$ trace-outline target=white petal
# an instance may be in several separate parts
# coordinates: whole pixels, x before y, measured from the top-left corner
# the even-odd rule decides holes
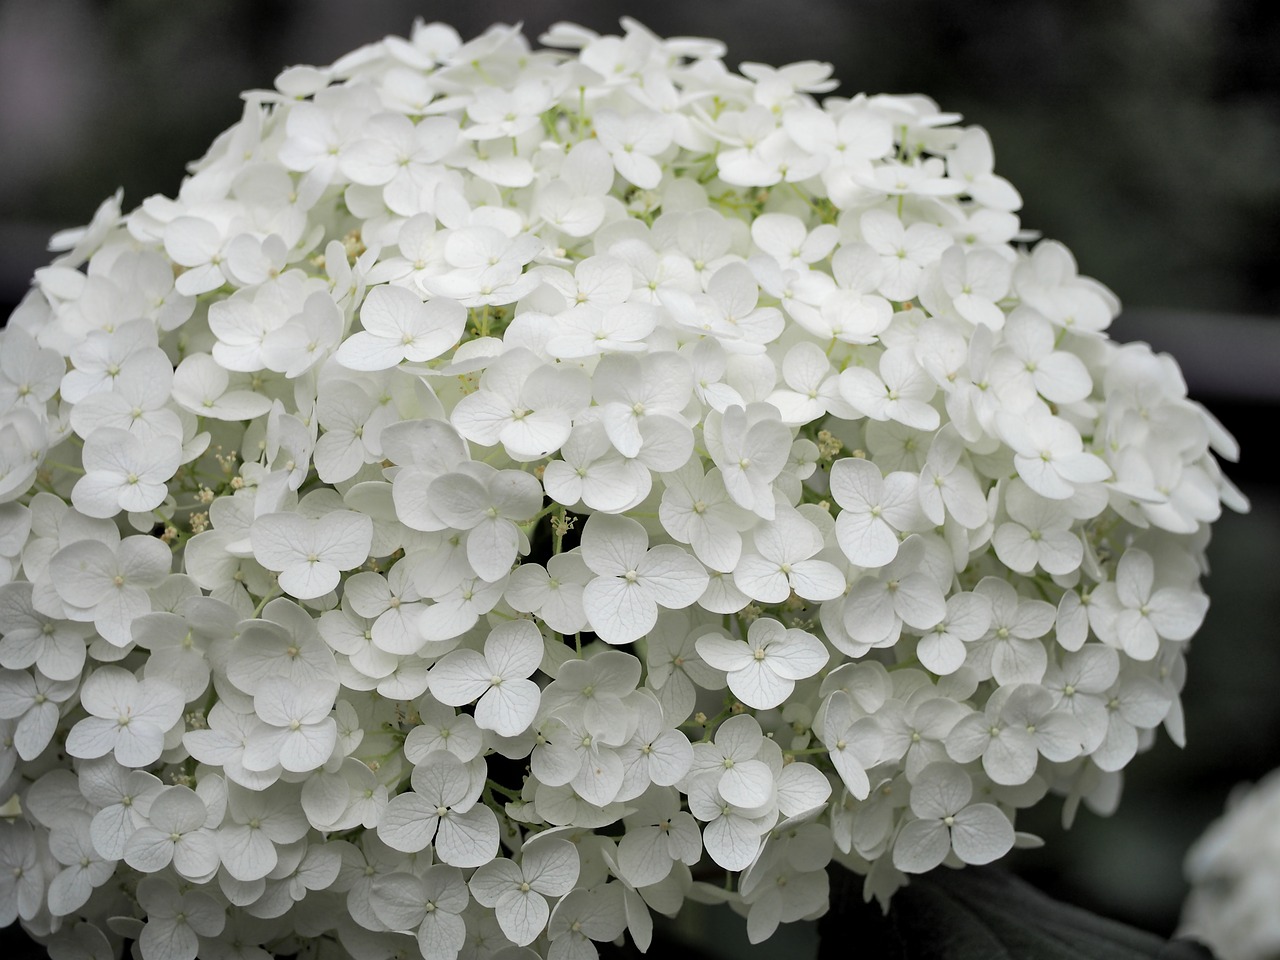
[[[1013,827],[1008,819],[996,806],[986,803],[980,803],[967,807],[956,814],[952,832],[952,843],[958,857],[966,863],[974,865],[987,864],[1002,857],[1012,849],[1015,837]]]
[[[924,873],[940,865],[952,848],[950,833],[940,820],[921,819],[909,822],[902,828],[894,844],[893,857],[894,866],[906,873]]]
[[[435,842],[437,854],[446,863],[459,868],[478,867],[491,861],[498,852],[499,842],[499,826],[494,812],[482,804],[477,804],[463,814],[453,813],[441,819]]]

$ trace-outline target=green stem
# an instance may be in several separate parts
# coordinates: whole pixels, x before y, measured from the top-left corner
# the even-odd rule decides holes
[[[273,599],[280,596],[281,592],[277,584],[271,591],[264,595],[256,606],[253,612],[253,619],[258,618],[267,604]]]
[[[794,757],[816,755],[825,755],[829,754],[829,750],[826,746],[789,750],[784,750],[784,756]]]
[[[47,460],[41,465],[47,468],[52,468],[72,473],[83,476],[86,472],[83,468],[70,465],[55,461]]]
[[[486,782],[486,787],[490,790],[500,794],[512,801],[518,801],[522,799],[519,792],[506,787],[489,778]]]

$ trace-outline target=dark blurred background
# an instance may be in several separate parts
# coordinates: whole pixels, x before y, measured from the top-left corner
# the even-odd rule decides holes
[[[174,194],[185,165],[240,115],[239,90],[266,86],[286,64],[329,62],[357,45],[408,31],[415,16],[450,22],[467,38],[494,22],[522,21],[531,38],[559,19],[615,33],[619,14],[633,15],[661,35],[710,35],[728,43],[727,63],[829,60],[843,83],[839,93],[923,92],[992,133],[998,169],[1023,192],[1023,224],[1068,244],[1085,272],[1115,289],[1127,308],[1111,332],[1119,340],[1143,339],[1179,357],[1195,398],[1205,402],[1242,441],[1243,459],[1228,471],[1254,503],[1251,515],[1225,517],[1213,532],[1210,616],[1194,643],[1185,697],[1189,746],[1181,752],[1165,738],[1130,767],[1120,812],[1107,820],[1083,812],[1069,835],[1059,830],[1056,801],[1018,825],[1043,833],[1048,846],[1016,857],[1019,872],[1055,896],[1162,934],[1172,934],[1185,888],[1180,866],[1188,845],[1220,813],[1230,788],[1280,765],[1280,483],[1266,462],[1280,407],[1280,6],[1245,0],[806,0],[654,0],[629,8],[611,0],[437,4],[386,0],[215,0],[0,0],[0,318],[20,299],[53,231],[86,222],[101,199],[123,186],[127,210],[152,193]],[[812,951],[812,930],[748,951],[739,924],[711,933],[700,918],[701,938],[712,956]]]

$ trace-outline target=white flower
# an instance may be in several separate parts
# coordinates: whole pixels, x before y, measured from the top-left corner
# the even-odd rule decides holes
[[[705,471],[699,458],[691,458],[687,464],[678,470],[664,476],[665,487],[659,509],[659,516],[666,531],[673,539],[690,545],[698,559],[714,570],[730,572],[736,567],[742,548],[741,531],[751,525],[754,518],[730,499],[718,467]]]
[[[71,411],[71,425],[78,435],[87,439],[106,427],[127,431],[147,443],[158,437],[182,435],[182,425],[178,416],[168,405],[174,383],[174,367],[161,349],[146,349],[133,354],[116,378],[111,391],[97,391],[93,402],[76,404]]]
[[[546,897],[562,897],[572,889],[579,876],[580,864],[577,850],[566,839],[552,839],[528,844],[523,849],[519,864],[505,858],[492,860],[480,867],[472,877],[469,884],[472,895],[480,904],[494,909],[503,933],[515,943],[522,946],[531,943],[544,929],[550,914]]]
[[[718,432],[709,432],[707,439],[708,447],[716,464],[720,469],[725,488],[735,503],[767,520],[774,517],[773,482],[784,469],[790,449],[791,433],[781,422],[776,408],[767,404],[750,404],[745,408],[737,404],[725,408]],[[709,418],[707,426],[709,431],[714,421]]]
[[[185,296],[197,296],[214,290],[226,283],[228,278],[221,264],[226,258],[228,244],[239,232],[232,229],[231,212],[234,208],[224,208],[214,211],[209,209],[210,219],[193,216],[178,217],[168,225],[165,235],[165,251],[175,263],[187,268],[178,279],[175,285],[179,293]]]
[[[989,600],[992,616],[987,633],[969,646],[973,665],[984,673],[989,672],[1001,686],[1019,683],[1040,683],[1047,664],[1047,654],[1041,638],[1053,627],[1056,617],[1055,609],[1044,601],[1019,597],[1012,584],[987,576],[975,587],[975,592]]]
[[[496,471],[482,464],[468,466],[468,472],[450,472],[433,481],[428,494],[441,521],[452,528],[467,532],[465,540],[468,561],[477,575],[489,582],[496,582],[507,574],[519,553],[528,549],[516,521],[526,521],[537,512],[542,502],[540,486],[532,476],[517,470]]]
[[[878,763],[883,750],[884,733],[874,717],[861,715],[849,694],[842,690],[836,690],[827,700],[819,735],[828,748],[830,758],[847,790],[859,800],[865,800],[870,792],[870,782],[866,771]]]
[[[653,157],[663,152],[671,142],[671,123],[664,115],[637,111],[622,117],[612,110],[603,110],[595,116],[595,127],[598,138],[608,151],[619,174],[636,186],[646,190],[658,187],[662,177],[662,170]]]
[[[717,778],[713,773],[694,777],[687,788],[690,811],[694,817],[706,824],[703,830],[703,846],[714,862],[727,870],[743,870],[758,856],[762,838],[776,821],[776,814],[768,813],[758,816],[751,816],[755,811],[742,808],[725,799],[717,786]]]
[[[692,394],[692,372],[686,360],[678,354],[655,353],[640,359],[622,353],[602,358],[594,373],[594,396],[599,409],[596,414],[604,426],[611,442],[625,458],[642,457],[642,449],[660,442],[679,446],[681,437],[690,432],[680,417]],[[670,469],[683,463],[685,458],[680,458],[679,462],[667,468],[654,463],[653,469]]]
[[[528,679],[537,669],[543,657],[543,639],[536,627],[528,620],[518,620],[495,628],[486,639],[483,654],[470,650],[458,650],[446,655],[431,670],[430,683],[433,696],[442,703],[458,707],[476,700],[475,721],[480,728],[492,730],[502,736],[513,737],[523,732],[537,715],[541,693],[537,684]]]
[[[75,694],[77,686],[76,681],[55,681],[47,678],[37,670],[34,675],[25,671],[1,670],[0,675],[0,718],[18,721],[12,736],[13,746],[23,760],[35,760],[44,750],[56,732],[61,704]]]
[[[159,778],[142,771],[132,771],[116,762],[111,756],[82,763],[80,767],[80,791],[86,800],[96,808],[90,827],[91,836],[95,849],[109,859],[121,859],[127,842],[137,829],[145,824],[150,805],[164,787]]]
[[[558,503],[571,507],[581,502],[592,509],[611,513],[625,511],[635,506],[649,493],[653,482],[650,472],[640,460],[623,458],[610,443],[603,424],[597,421],[577,424],[559,451],[562,459],[550,461],[545,470],[544,483],[547,495]]]
[[[996,784],[1015,785],[1026,783],[1035,772],[1040,753],[1053,762],[1064,762],[1078,756],[1085,732],[1067,713],[1054,711],[1054,695],[1040,685],[1027,683],[1001,687],[988,701],[983,714],[972,714],[959,720],[946,737],[947,754],[954,760],[965,763],[981,757],[984,770]]]
[[[915,296],[923,267],[937,261],[951,245],[951,240],[941,228],[925,222],[917,222],[905,227],[900,219],[887,211],[876,209],[862,215],[860,227],[863,237],[879,256],[884,273],[878,290],[888,299],[898,301],[908,300]]]
[[[735,585],[747,596],[764,603],[781,603],[793,594],[805,600],[820,601],[831,600],[843,593],[846,585],[844,576],[835,566],[823,560],[813,559],[826,545],[819,530],[798,511],[789,508],[777,510],[774,520],[757,524],[752,531],[753,551],[742,554],[733,572]]]
[[[1007,294],[1012,280],[1012,267],[1007,259],[992,250],[981,249],[967,252],[954,245],[945,251],[938,262],[938,278],[956,313],[970,323],[1000,329],[1005,325],[1006,319],[998,304]]]
[[[1043,683],[1058,699],[1054,709],[1070,714],[1081,726],[1084,753],[1092,754],[1105,738],[1108,727],[1109,706],[1105,694],[1117,680],[1120,668],[1120,660],[1116,650],[1097,643],[1089,643],[1063,657],[1060,664],[1053,665],[1046,672]]]
[[[483,771],[483,760],[465,764],[451,753],[440,751],[428,755],[414,769],[412,776],[413,790],[391,799],[379,823],[379,837],[391,847],[407,852],[416,852],[433,843],[436,854],[445,862],[458,867],[475,867],[489,862],[497,852],[499,832],[497,820],[492,810],[478,801],[484,785],[483,773],[476,779],[476,762]]]
[[[166,483],[171,479],[181,460],[181,447],[177,440],[167,435],[152,436],[145,442],[135,434],[113,427],[102,427],[87,438],[83,452],[85,473],[72,490],[72,503],[87,516],[110,518],[122,511],[147,512],[160,505],[168,494]]]
[[[915,505],[918,477],[903,471],[893,472],[886,479],[875,464],[865,459],[842,458],[831,465],[831,495],[842,509],[836,519],[837,542],[851,563],[866,568],[880,568],[893,560],[899,549],[898,531],[912,530],[917,514]]]
[[[234,389],[238,384],[226,368],[214,357],[204,353],[196,353],[185,357],[174,372],[173,400],[191,413],[217,420],[237,421],[254,419],[266,413],[271,407],[270,398],[246,389]]]
[[[700,563],[676,546],[664,544],[648,549],[648,538],[640,524],[627,518],[596,514],[585,524],[581,545],[584,562],[597,576],[584,588],[583,601],[588,620],[600,638],[611,644],[629,643],[649,632],[656,623],[658,608],[680,609],[695,602],[707,585],[707,576]]]
[[[547,934],[550,941],[549,956],[597,955],[593,941],[610,942],[620,937],[627,926],[627,916],[621,884],[611,884],[588,889],[580,888],[573,890],[557,903],[548,920]]]
[[[278,598],[268,603],[262,612],[264,618],[245,621],[237,626],[239,633],[232,646],[223,669],[227,678],[236,688],[252,697],[267,680],[284,679],[299,686],[316,680],[337,684],[337,673],[333,654],[321,638],[315,622],[308,613],[290,600]]]
[[[946,601],[946,611],[942,620],[924,632],[917,647],[917,657],[925,668],[940,676],[952,675],[963,666],[967,656],[966,645],[985,637],[991,623],[991,603],[983,594],[966,592],[951,595]]]
[[[730,718],[720,725],[712,742],[700,743],[695,751],[692,775],[695,779],[701,774],[710,774],[712,789],[724,800],[735,807],[750,810],[769,809],[776,795],[775,771],[760,756],[766,742],[759,724],[751,715],[742,714]]]
[[[424,956],[438,957],[449,960],[457,955],[466,942],[467,925],[460,915],[470,901],[466,882],[458,868],[445,865],[436,865],[428,868],[423,876],[399,872],[374,878],[371,906],[380,920],[393,930],[415,930],[419,946]]]
[[[195,792],[184,786],[165,787],[153,800],[147,816],[148,823],[134,832],[125,846],[124,859],[131,866],[146,873],[155,873],[172,863],[179,875],[190,880],[199,881],[213,873],[220,863],[214,831],[209,828],[210,813],[204,802]]]
[[[291,773],[302,773],[315,769],[329,759],[337,740],[336,722],[331,715],[333,686],[323,679],[300,685],[276,677],[267,677],[259,684],[254,695],[254,713],[263,722],[251,735],[242,760],[244,767],[251,772],[262,772],[278,766]]]
[[[19,581],[0,586],[0,665],[10,669],[22,669],[33,665],[43,674],[53,680],[70,680],[79,678],[86,656],[86,640],[92,631],[89,626],[47,617],[35,608],[32,598],[33,585]]]
[[[748,937],[756,943],[772,935],[778,923],[799,920],[826,905],[828,884],[825,868],[834,853],[834,846],[829,830],[807,818],[794,818],[779,825],[767,840],[759,858],[744,872],[740,892],[750,907],[748,914]]]
[[[556,177],[539,191],[536,209],[537,213],[565,234],[575,237],[584,237],[594,232],[603,222],[606,209],[605,198],[612,184],[614,171],[606,151],[596,139],[588,139],[574,145],[569,151]]]
[[[1079,432],[1064,419],[1043,413],[1014,416],[1003,412],[998,419],[1001,437],[1015,451],[1014,464],[1020,476],[1033,491],[1049,499],[1066,500],[1074,494],[1079,486],[1106,480],[1111,476],[1111,468],[1096,455],[1084,451]]]
[[[1029,574],[1038,566],[1053,575],[1066,575],[1078,569],[1083,558],[1084,546],[1079,537],[1071,531],[1073,519],[1059,501],[1045,499],[1030,490],[1025,483],[1018,480],[1010,484],[1005,495],[1005,504],[1010,520],[998,526],[991,539],[999,559],[1016,572]]]
[[[378,113],[365,123],[362,132],[369,136],[346,145],[339,155],[339,170],[357,184],[384,187],[383,196],[393,209],[403,209],[404,202],[416,197],[423,183],[432,182],[434,165],[457,144],[459,126],[456,120],[446,117],[429,117],[415,124],[401,113]]]
[[[350,577],[344,585],[344,601],[356,615],[373,620],[370,641],[379,649],[394,654],[410,653],[416,650],[422,641],[417,632],[417,621],[424,607],[418,592],[412,581],[412,566],[404,562],[397,562],[385,577],[371,572],[358,573]]]
[[[1140,549],[1127,549],[1116,566],[1115,581],[1102,584],[1095,590],[1090,608],[1090,622],[1100,639],[1123,650],[1136,660],[1150,660],[1156,656],[1161,638],[1178,641],[1188,639],[1201,625],[1208,606],[1207,597],[1172,585],[1155,589],[1156,567],[1151,555]]]
[[[872,646],[888,645],[895,642],[905,624],[919,630],[929,629],[942,620],[946,612],[944,595],[935,576],[925,563],[925,543],[915,535],[903,542],[896,557],[878,571],[878,577],[860,579],[848,597],[843,610],[843,628],[855,642]]]
[[[116,861],[105,858],[95,850],[91,835],[91,817],[86,813],[75,811],[53,826],[49,834],[49,851],[63,867],[51,880],[48,891],[50,911],[57,916],[67,916],[80,910],[96,888],[106,883],[115,873]]]
[[[464,762],[474,759],[484,747],[484,738],[471,715],[457,711],[435,700],[429,696],[424,697],[419,713],[422,722],[411,730],[406,738],[404,747],[406,760],[416,765],[420,764],[429,753],[436,750],[445,750],[452,753]]]
[[[637,714],[635,728],[629,740],[616,750],[623,766],[624,780],[616,799],[630,800],[646,791],[650,785],[668,786],[678,783],[688,772],[692,763],[692,749],[687,737],[666,719],[655,695],[645,693],[630,699],[629,707]]]
[[[217,936],[222,930],[226,919],[224,910],[211,895],[198,891],[182,893],[166,879],[147,877],[138,883],[138,900],[148,917],[139,939],[139,946],[148,960],[195,960],[199,951],[199,938]]]
[[[625,768],[618,750],[629,736],[634,720],[616,730],[595,733],[581,716],[558,714],[547,718],[539,725],[537,745],[531,753],[530,768],[537,781],[550,787],[570,786],[577,796],[595,807],[602,808],[616,801],[625,781]]]
[[[891,347],[879,357],[878,375],[865,367],[849,367],[841,374],[840,391],[843,398],[858,412],[876,421],[892,420],[919,430],[931,431],[938,428],[941,418],[930,402],[936,392],[936,385],[906,347]]]
[[[540,714],[581,722],[590,733],[612,743],[619,744],[626,740],[635,721],[623,700],[636,689],[641,677],[641,665],[635,656],[619,650],[604,649],[585,659],[568,660],[560,668],[557,677],[543,692]]]
[[[45,894],[44,874],[38,856],[31,825],[25,821],[6,820],[0,824],[0,878],[0,922],[9,925],[19,918],[26,920],[33,919],[44,904]]]
[[[488,446],[501,443],[513,460],[530,461],[546,457],[561,447],[569,437],[572,421],[590,403],[590,386],[586,377],[576,368],[548,365],[528,351],[518,348],[506,352],[485,370],[478,390],[460,399],[450,419],[461,435],[474,442]]]
[[[248,790],[234,784],[227,785],[226,816],[217,832],[219,857],[226,872],[237,881],[250,882],[263,879],[275,869],[280,859],[280,849],[301,839],[310,828],[299,802],[299,791],[292,786],[278,783],[261,790]]]
[[[759,709],[768,709],[779,705],[792,693],[796,681],[815,675],[825,665],[829,657],[827,649],[817,637],[803,630],[786,628],[776,620],[764,618],[752,622],[746,641],[734,641],[710,633],[697,641],[697,649],[703,660],[711,666],[725,671],[730,690],[747,705]]]
[[[1056,338],[1051,324],[1033,310],[1023,307],[1010,314],[1001,349],[992,357],[992,377],[1003,382],[1002,390],[1008,393],[1019,392],[1025,395],[1038,394],[1048,401],[1059,404],[1075,403],[1088,397],[1094,385],[1083,359],[1068,351],[1057,350]]]
[[[1138,730],[1151,730],[1160,724],[1168,714],[1173,702],[1171,693],[1151,678],[1130,667],[1124,667],[1116,681],[1104,694],[1107,717],[1107,727],[1104,739],[1091,756],[1092,761],[1103,771],[1110,772],[1119,770],[1133,758],[1138,748]]]
[[[112,753],[120,764],[130,767],[145,767],[158,760],[164,748],[165,734],[179,721],[184,703],[181,694],[176,688],[162,681],[151,679],[139,681],[127,671],[116,667],[102,667],[87,679],[81,691],[81,703],[90,716],[78,722],[72,729],[67,741],[67,750],[74,756],[91,759]]]
[[[379,285],[370,290],[359,313],[364,329],[346,339],[335,355],[338,362],[349,369],[374,371],[387,369],[405,361],[420,363],[434,359],[453,347],[460,339],[466,319],[466,312],[457,302],[444,298],[437,298],[424,304],[416,295],[400,287]]]
[[[262,357],[266,368],[283,374],[292,379],[299,377],[326,358],[338,344],[343,334],[344,320],[342,311],[327,292],[318,291],[308,296],[300,312],[292,317],[283,325],[268,332],[262,340]]]
[[[999,211],[1015,211],[1021,206],[1021,198],[1016,189],[1005,179],[994,174],[994,155],[989,135],[981,127],[972,127],[964,132],[947,158],[949,175],[965,183],[967,193],[984,206]]]
[[[57,351],[39,346],[33,337],[18,328],[6,329],[0,342],[4,349],[0,351],[0,405],[6,409],[13,405],[22,404],[42,409],[47,401],[57,392],[66,372],[66,363]]]
[[[930,521],[936,526],[943,525],[948,514],[968,529],[978,529],[989,519],[982,485],[973,471],[962,460],[965,449],[958,430],[954,425],[946,425],[935,435],[929,448],[925,464],[920,470],[918,491],[920,506]]]
[[[677,861],[691,866],[696,863],[702,852],[701,833],[693,815],[680,810],[676,792],[669,788],[651,789],[635,802],[636,811],[626,817],[627,831],[618,844],[618,865],[621,877],[634,887],[645,887],[659,882],[668,876]]]
[[[546,567],[533,563],[522,563],[512,573],[505,596],[507,601],[518,611],[535,614],[554,631],[563,635],[574,634],[588,627],[588,622],[582,600],[584,586],[593,578],[579,551],[575,550],[548,558]]]
[[[912,784],[911,809],[916,818],[904,825],[893,846],[893,864],[899,869],[909,873],[923,873],[939,865],[953,852],[962,862],[977,865],[991,862],[1007,853],[1013,846],[1014,830],[1007,817],[994,805],[987,803],[971,804],[972,783],[968,774],[955,765],[944,761],[926,766]]]
[[[359,566],[367,559],[372,540],[373,524],[367,516],[352,511],[336,510],[315,521],[296,513],[283,512],[263,515],[254,521],[250,534],[254,556],[263,566],[280,574],[280,586],[286,592],[300,599],[315,599],[337,587],[341,572]]]

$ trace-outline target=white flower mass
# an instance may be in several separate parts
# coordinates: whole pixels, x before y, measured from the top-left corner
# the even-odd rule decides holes
[[[104,957],[134,939],[143,960],[249,957],[486,957],[512,943],[548,958],[586,958],[624,934],[647,950],[656,914],[674,915],[686,899],[731,903],[755,941],[828,909],[828,863],[856,870],[882,904],[916,872],[991,862],[1036,839],[1015,831],[1016,813],[1052,793],[1109,813],[1126,764],[1164,728],[1180,743],[1184,654],[1205,613],[1205,544],[1222,507],[1248,507],[1213,457],[1236,458],[1233,439],[1193,400],[1172,358],[1106,337],[1120,304],[1059,245],[1020,228],[1018,192],[996,173],[989,137],[920,95],[835,97],[827,64],[726,68],[718,41],[660,38],[628,20],[619,38],[560,23],[534,49],[515,27],[497,26],[468,43],[439,23],[359,49],[326,68],[294,67],[246,97],[243,117],[191,166],[176,199],[153,196],[127,214],[118,195],[69,235],[0,334],[0,925],[18,920],[56,956]]]

